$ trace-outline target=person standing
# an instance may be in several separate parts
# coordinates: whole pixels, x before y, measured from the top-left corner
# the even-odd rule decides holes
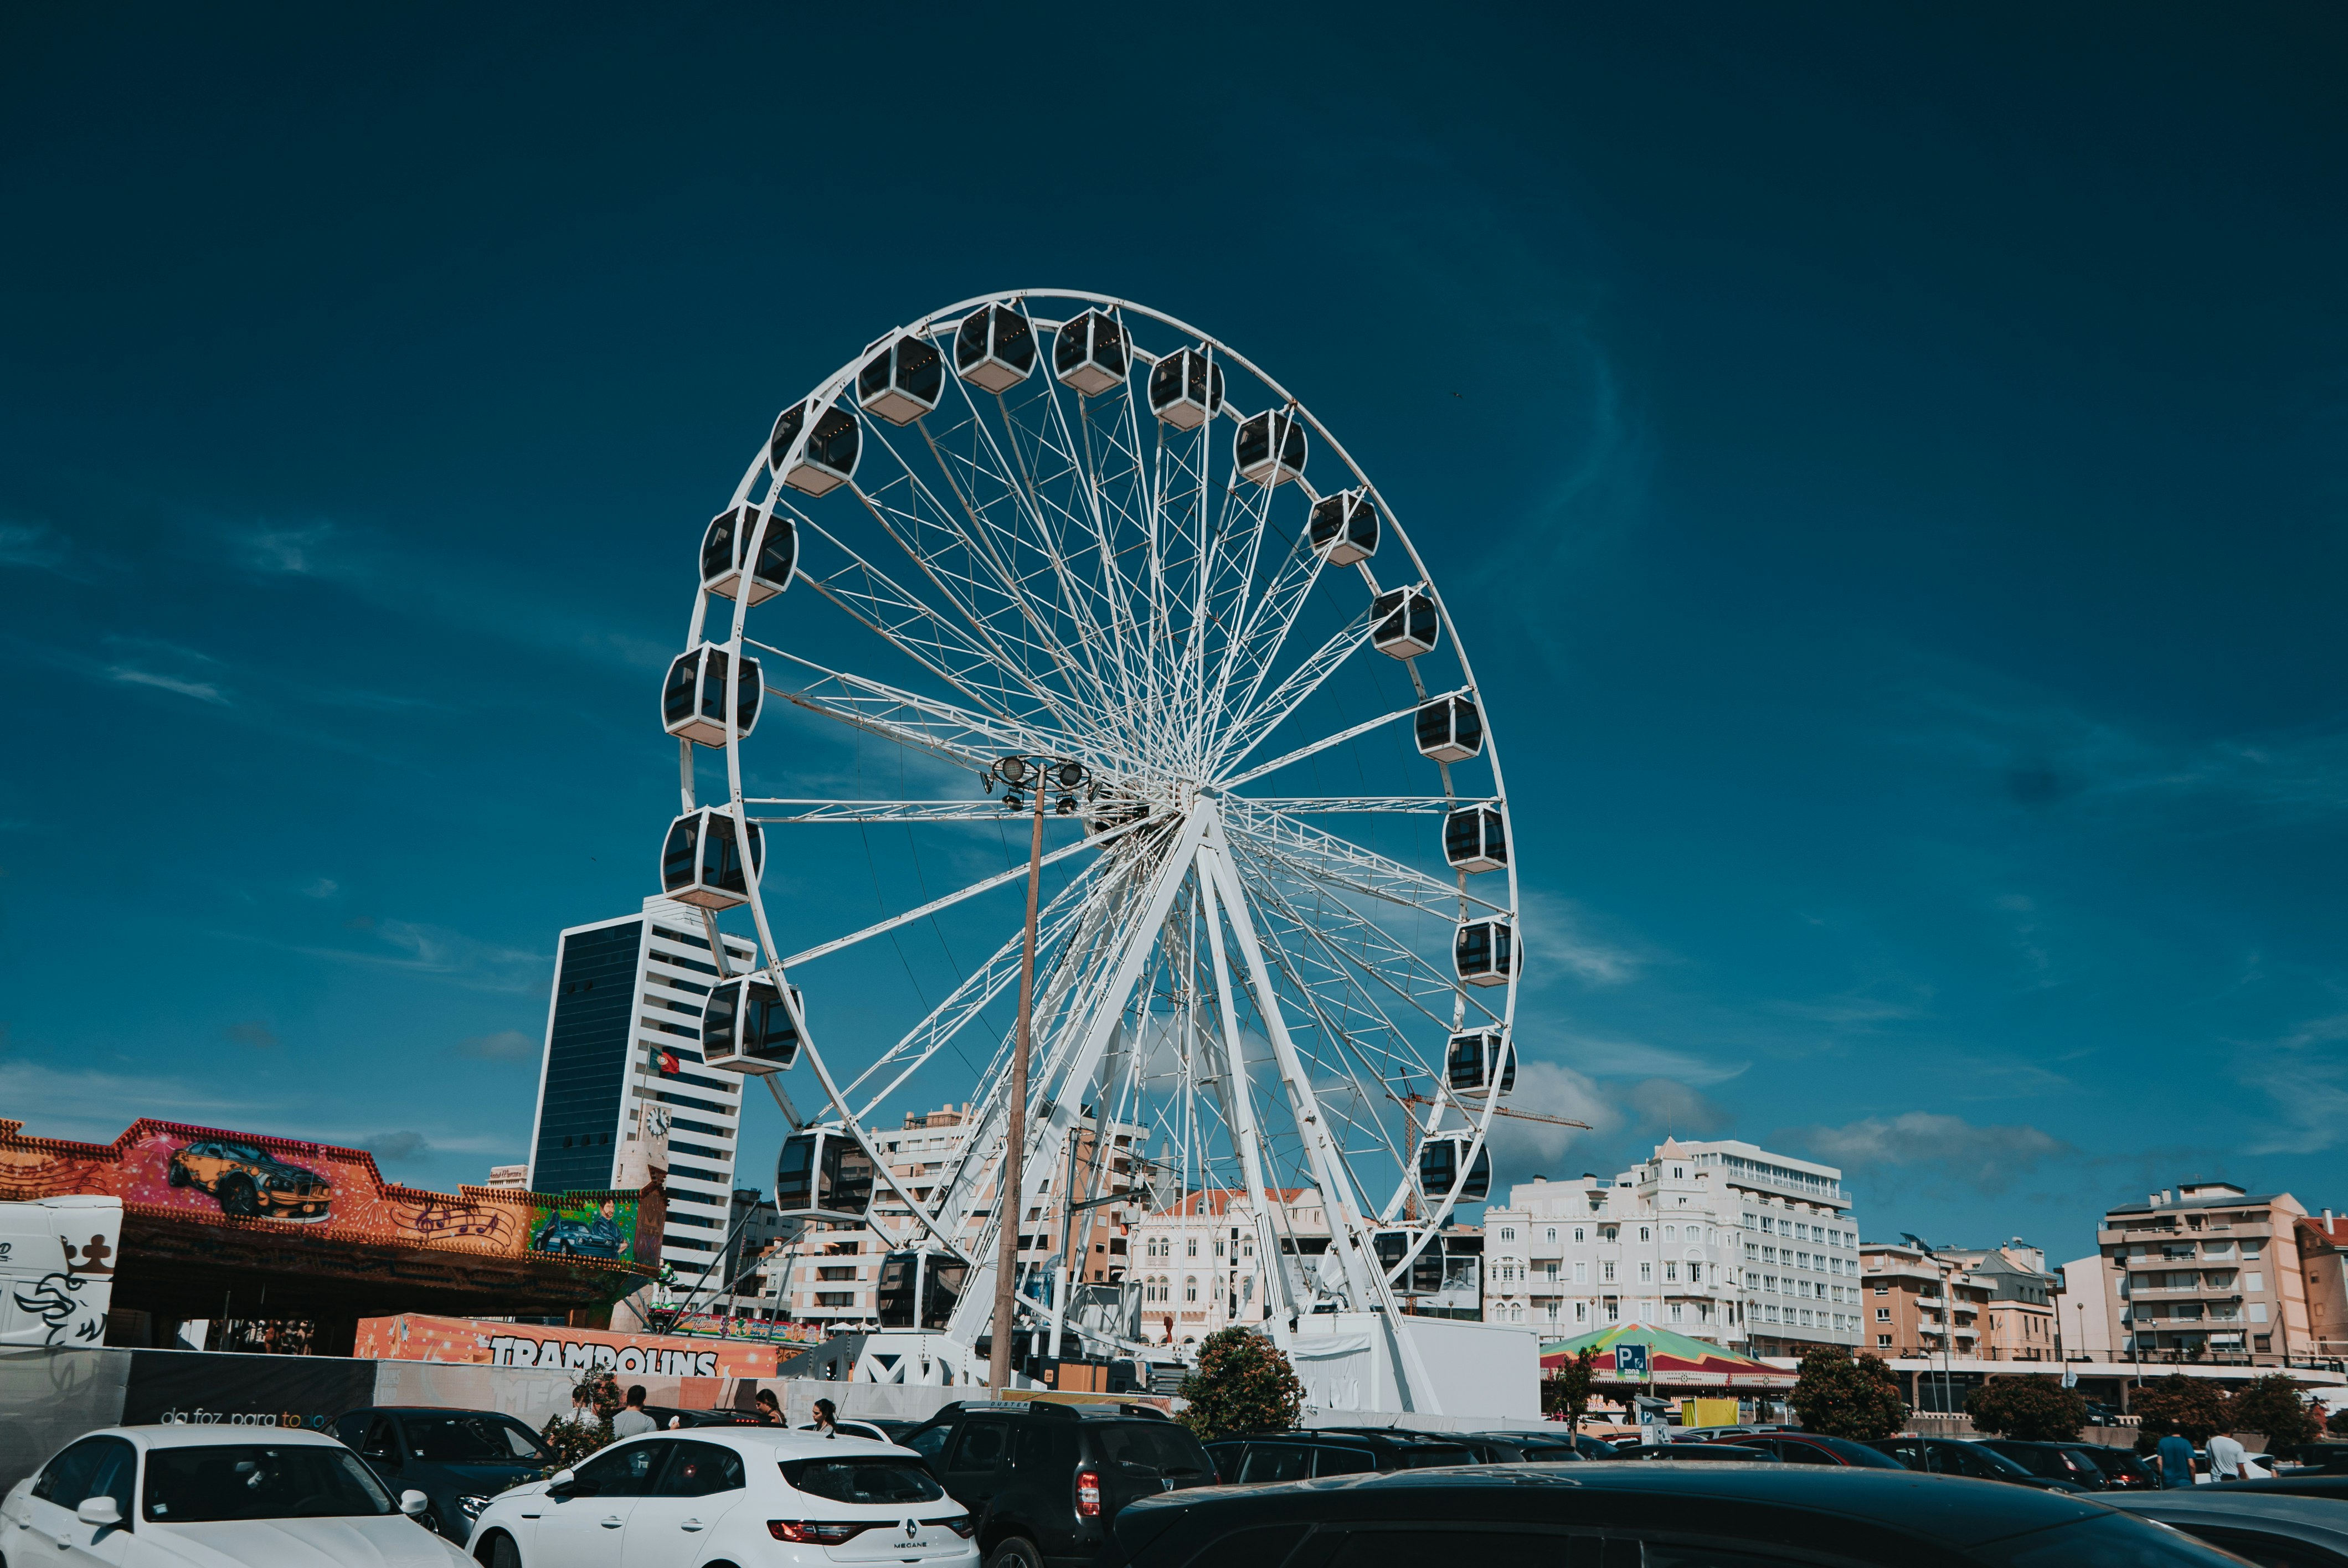
[[[626,1392],[624,1409],[612,1419],[612,1428],[614,1439],[623,1439],[657,1430],[657,1422],[644,1409],[647,1390],[641,1385],[633,1385]]]
[[[783,1426],[784,1420],[776,1394],[769,1390],[760,1389],[754,1396],[754,1406],[758,1424],[764,1426]]]
[[[2191,1443],[2180,1434],[2172,1432],[2159,1440],[2156,1451],[2161,1472],[2161,1484],[2164,1489],[2189,1488],[2195,1485]]]
[[[2210,1437],[2206,1446],[2212,1482],[2243,1480],[2242,1466],[2246,1452],[2244,1447],[2229,1434],[2219,1433]]]

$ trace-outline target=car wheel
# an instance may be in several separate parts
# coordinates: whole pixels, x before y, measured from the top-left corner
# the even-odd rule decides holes
[[[520,1568],[520,1557],[511,1538],[501,1532],[493,1532],[475,1553],[476,1561],[489,1568]]]
[[[1044,1568],[1043,1559],[1035,1544],[1025,1537],[1009,1536],[999,1542],[985,1560],[985,1568]]]
[[[242,1217],[255,1217],[259,1214],[258,1193],[250,1179],[241,1176],[232,1176],[222,1180],[218,1186],[216,1194],[220,1208],[224,1214]]]

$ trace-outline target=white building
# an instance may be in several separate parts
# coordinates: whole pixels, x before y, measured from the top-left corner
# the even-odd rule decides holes
[[[1131,1267],[1141,1286],[1142,1337],[1148,1342],[1179,1345],[1198,1340],[1224,1327],[1263,1322],[1268,1311],[1259,1268],[1258,1229],[1252,1200],[1245,1189],[1210,1189],[1186,1194],[1177,1204],[1145,1214],[1133,1228],[1137,1253]],[[1271,1228],[1283,1253],[1294,1260],[1315,1259],[1328,1251],[1331,1234],[1318,1191],[1291,1188],[1266,1192],[1272,1209]]]
[[[561,934],[527,1178],[533,1192],[612,1189],[636,1182],[644,1162],[664,1165],[667,1205],[662,1257],[687,1281],[719,1256],[731,1211],[739,1125],[741,1074],[705,1069],[698,1046],[702,1003],[717,974],[699,912],[664,898],[651,897],[637,914],[567,929]],[[741,974],[755,961],[750,943],[728,938],[729,970]],[[665,1120],[665,1149],[657,1134]]]
[[[1859,1231],[1836,1168],[1767,1152],[1740,1141],[1667,1142],[1645,1163],[1610,1179],[1588,1173],[1573,1181],[1519,1184],[1484,1215],[1486,1321],[1523,1326],[1565,1338],[1623,1322],[1653,1325],[1756,1355],[1791,1357],[1811,1343],[1861,1344]]]

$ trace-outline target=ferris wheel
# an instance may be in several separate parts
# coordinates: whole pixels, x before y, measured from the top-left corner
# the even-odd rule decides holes
[[[989,1328],[1002,1225],[1025,1227],[1071,1138],[1131,1135],[1128,1168],[1057,1196],[1069,1213],[1116,1195],[1154,1205],[1209,1188],[1249,1194],[1263,1320],[1276,1339],[1312,1310],[1396,1311],[1415,1264],[1457,1204],[1488,1195],[1487,1128],[1516,1075],[1511,1021],[1522,947],[1498,751],[1456,622],[1385,497],[1309,410],[1233,348],[1168,315],[1101,294],[1036,289],[966,300],[883,334],[782,413],[703,538],[687,642],[664,683],[664,727],[679,741],[681,804],[661,856],[665,895],[701,908],[719,970],[703,1020],[707,1065],[767,1075],[792,1122],[777,1196],[786,1214],[870,1224],[906,1249],[953,1265],[943,1331],[966,1344]],[[923,897],[868,921],[799,876],[805,844],[844,825],[886,825],[961,876],[925,876]],[[853,979],[855,955],[944,917],[977,938],[942,1001]],[[1035,930],[1021,1206],[1001,1198],[1027,910]],[[937,1168],[904,1167],[875,1143],[942,1095],[967,1102],[968,1134]],[[808,799],[805,760],[841,743],[855,746],[855,777],[899,784]],[[1305,1191],[1327,1217],[1327,1249],[1301,1260],[1280,1199]],[[970,876],[974,842],[1045,835],[1035,904],[1025,855]],[[757,968],[727,976],[720,922],[756,936]]]

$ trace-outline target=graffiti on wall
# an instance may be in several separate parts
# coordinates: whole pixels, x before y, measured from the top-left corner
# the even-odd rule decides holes
[[[450,1195],[386,1183],[369,1153],[337,1146],[141,1120],[108,1145],[25,1137],[19,1122],[0,1119],[0,1202],[75,1194],[116,1196],[135,1211],[204,1223],[250,1223],[371,1244],[390,1244],[520,1259],[536,1253],[640,1271],[657,1262],[660,1206],[654,1190],[555,1194],[469,1187]]]

